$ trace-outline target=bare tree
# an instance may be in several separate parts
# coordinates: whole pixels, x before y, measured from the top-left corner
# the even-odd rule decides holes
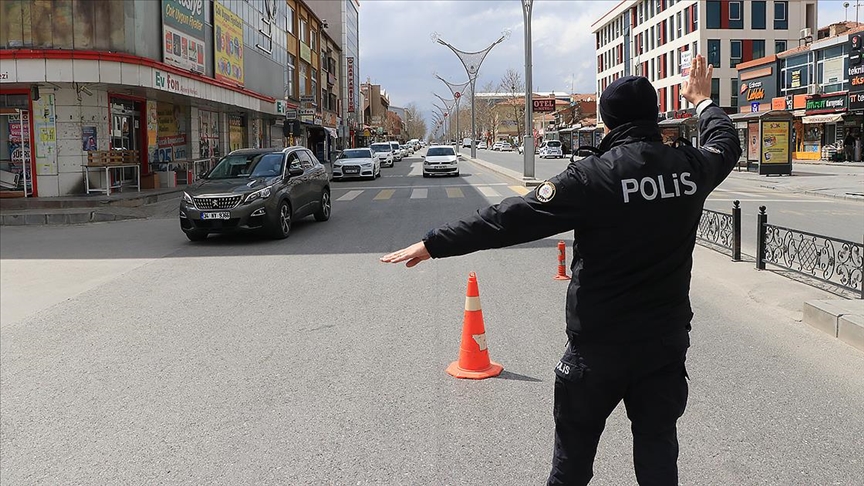
[[[486,140],[491,137],[494,140],[497,124],[494,122],[493,101],[489,99],[480,99],[475,96],[475,113],[478,139]],[[489,81],[478,91],[481,93],[497,93],[498,91],[494,81]]]
[[[405,109],[406,121],[405,119],[407,135],[405,136],[410,139],[416,138],[418,139],[422,139],[426,138],[427,128],[426,122],[416,103],[411,102],[406,105]]]
[[[512,68],[508,68],[498,84],[500,92],[508,94],[508,102],[512,105],[514,121],[517,127],[517,134],[523,134],[523,122],[525,111],[524,99],[525,85],[520,72]]]

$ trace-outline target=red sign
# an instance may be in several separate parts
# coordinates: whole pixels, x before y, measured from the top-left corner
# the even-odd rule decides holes
[[[355,84],[354,79],[355,79],[354,66],[354,57],[347,57],[347,72],[348,94],[348,112],[355,112],[355,101],[354,103],[355,95],[354,88]]]
[[[542,99],[532,99],[532,108],[534,112],[555,112],[555,98],[544,98]]]
[[[455,92],[454,95],[455,98],[458,99],[461,97],[461,93],[459,92]]]

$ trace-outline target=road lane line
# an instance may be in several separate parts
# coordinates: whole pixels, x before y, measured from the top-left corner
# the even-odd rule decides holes
[[[337,199],[335,200],[340,201],[351,201],[364,192],[363,190],[351,190]]]
[[[419,162],[413,162],[411,165],[411,169],[407,176],[422,176],[423,170],[422,171],[423,166],[423,162]]]
[[[395,192],[395,190],[393,189],[384,189],[386,190],[382,190],[372,199],[375,200],[387,200],[391,198]]]
[[[500,195],[499,193],[492,188],[487,186],[480,186],[476,188],[485,196],[488,197],[499,197]]]
[[[457,187],[448,187],[447,189],[446,187],[447,197],[450,198],[462,198],[465,196],[464,195],[461,189]]]
[[[512,185],[508,187],[515,192],[520,195],[524,195],[530,192],[531,190],[523,186],[520,186]]]
[[[413,189],[410,198],[413,199],[426,199],[428,195],[428,189],[424,188],[420,189]]]

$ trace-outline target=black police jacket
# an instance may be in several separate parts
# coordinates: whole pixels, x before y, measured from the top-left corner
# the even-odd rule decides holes
[[[697,149],[688,145],[674,147],[663,144],[657,123],[628,124],[615,128],[603,138],[599,153],[571,163],[564,172],[536,187],[534,191],[522,197],[510,197],[497,204],[478,211],[471,217],[432,230],[422,240],[433,259],[461,255],[480,250],[511,246],[574,230],[572,277],[567,293],[566,306],[567,333],[574,342],[633,342],[690,329],[692,314],[689,298],[692,258],[697,229],[706,197],[730,174],[741,154],[737,132],[728,116],[718,107],[710,105],[701,112],[699,124],[701,148]]]

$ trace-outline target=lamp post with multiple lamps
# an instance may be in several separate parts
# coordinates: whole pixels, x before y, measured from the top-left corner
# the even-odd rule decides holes
[[[451,92],[451,93],[455,100],[456,135],[457,141],[456,149],[457,154],[460,150],[461,143],[460,138],[459,122],[461,115],[459,104],[461,97],[464,95],[465,89],[471,82],[470,80],[464,83],[450,83],[436,74],[433,75],[447,85]],[[472,147],[474,143],[474,138],[472,135]],[[474,131],[474,127],[472,125],[472,132]]]
[[[443,103],[446,108],[446,112],[452,116],[449,117],[449,131],[452,131],[453,127],[452,113],[454,108],[458,106],[458,99],[445,99],[435,93],[431,93],[435,96]],[[456,132],[455,137],[458,137],[458,113],[456,113],[456,127],[455,125]]]
[[[491,49],[496,45],[510,37],[510,31],[506,30],[501,37],[486,48],[480,51],[474,52],[465,52],[458,49],[441,39],[438,33],[433,33],[431,36],[432,40],[449,48],[454,52],[463,64],[469,79],[471,90],[471,112],[472,116],[471,143],[471,157],[476,159],[476,137],[475,92],[476,81],[481,64]]]

